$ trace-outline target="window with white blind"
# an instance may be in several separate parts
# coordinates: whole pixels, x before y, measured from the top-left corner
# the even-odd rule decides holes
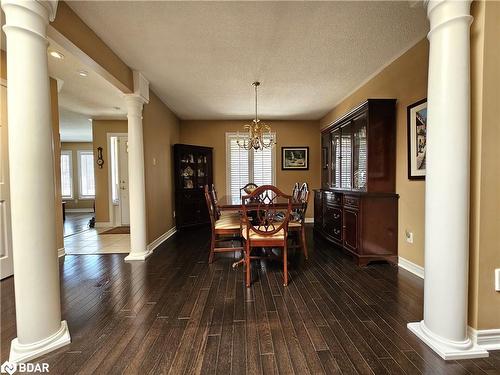
[[[275,185],[275,147],[257,151],[253,150],[246,150],[239,147],[237,143],[237,133],[226,133],[226,149],[227,175],[226,179],[227,183],[227,192],[234,196],[240,195],[240,189],[248,183],[253,182],[259,186],[268,184]],[[264,140],[269,141],[269,135],[268,135]],[[272,137],[276,139],[275,133],[272,133]]]
[[[61,188],[62,198],[69,199],[73,198],[73,194],[72,171],[72,152],[70,151],[62,150],[60,159],[61,177]]]
[[[94,166],[94,160],[93,151],[89,150],[90,151],[78,151],[79,189],[79,196],[81,199],[90,198],[94,198],[95,196]]]

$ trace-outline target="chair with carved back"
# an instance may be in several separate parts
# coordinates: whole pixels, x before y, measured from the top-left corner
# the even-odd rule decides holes
[[[296,234],[298,239],[297,242],[300,244],[293,245],[289,247],[292,248],[300,247],[302,250],[306,259],[308,259],[308,254],[307,243],[305,233],[305,218],[310,194],[309,189],[307,182],[304,182],[300,187],[297,192],[295,200],[300,202],[301,204],[300,208],[297,208],[292,211],[291,217],[288,228],[290,232]]]
[[[212,184],[210,192],[215,211],[216,216],[216,220],[218,220],[221,218],[225,218],[231,216],[232,216],[239,219],[240,215],[241,214],[237,211],[222,211],[219,205],[218,196],[217,191],[214,184]]]
[[[242,220],[242,235],[244,239],[245,245],[246,287],[249,287],[251,283],[251,260],[259,257],[253,257],[251,254],[252,248],[261,247],[282,248],[284,286],[286,286],[288,282],[287,247],[288,233],[288,224],[291,211],[291,207],[292,197],[281,192],[277,187],[269,185],[264,185],[257,188],[251,193],[242,197],[242,205],[243,209]]]
[[[211,193],[207,185],[205,185],[204,190],[205,197],[211,224],[211,241],[209,259],[209,263],[212,263],[215,253],[231,252],[244,250],[243,246],[235,247],[218,247],[218,243],[230,240],[231,242],[235,240],[239,241],[241,245],[241,222],[238,214],[238,217],[230,216],[216,218],[218,217]]]
[[[242,197],[245,195],[251,194],[257,187],[259,186],[254,183],[249,183],[244,186],[245,187],[240,188],[240,197]]]

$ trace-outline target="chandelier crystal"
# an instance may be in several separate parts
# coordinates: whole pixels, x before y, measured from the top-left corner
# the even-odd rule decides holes
[[[257,81],[252,83],[255,89],[255,117],[250,124],[244,125],[243,129],[249,133],[241,139],[238,131],[238,136],[237,143],[239,147],[248,150],[252,149],[256,150],[274,147],[273,146],[277,143],[272,135],[270,126],[262,122],[258,117],[258,88],[261,83]]]

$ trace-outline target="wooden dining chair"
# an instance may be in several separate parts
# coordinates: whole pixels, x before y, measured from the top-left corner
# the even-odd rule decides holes
[[[214,254],[217,253],[241,251],[245,250],[243,246],[241,246],[242,242],[241,235],[241,221],[239,215],[235,217],[233,216],[223,216],[217,219],[217,215],[215,206],[212,200],[211,193],[209,190],[208,185],[205,185],[204,190],[205,198],[209,214],[211,226],[211,239],[209,259],[209,263],[212,263],[214,258]],[[239,247],[218,247],[218,243],[229,240],[234,241],[239,241],[240,245]]]
[[[254,183],[249,183],[240,189],[240,197],[242,197],[245,195],[246,195],[250,194],[259,186]]]
[[[259,247],[263,247],[282,248],[284,286],[288,285],[287,245],[288,233],[288,224],[291,211],[291,205],[292,197],[281,192],[277,187],[269,185],[264,185],[257,188],[251,193],[242,197],[242,206],[243,210],[242,221],[242,234],[245,244],[246,287],[249,287],[251,283],[251,260],[258,258],[251,255],[252,248]],[[279,200],[285,200],[285,208],[279,208],[277,205]],[[285,219],[282,219],[282,214]]]
[[[309,189],[307,182],[304,182],[298,190],[295,200],[300,202],[301,204],[300,208],[295,208],[292,212],[290,220],[288,227],[289,231],[297,236],[297,240],[295,244],[290,246],[290,248],[301,248],[303,252],[306,259],[308,259],[308,254],[307,243],[305,233],[305,218],[310,194]]]
[[[216,216],[216,220],[218,220],[221,218],[225,218],[231,216],[238,219],[239,220],[240,215],[240,211],[222,211],[219,205],[218,196],[217,191],[214,184],[212,184],[210,192],[215,211]]]
[[[292,192],[292,196],[293,200],[298,200],[298,196],[300,191],[300,185],[297,181],[294,185]]]

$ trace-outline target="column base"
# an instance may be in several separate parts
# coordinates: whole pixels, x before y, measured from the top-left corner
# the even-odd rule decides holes
[[[488,357],[489,353],[481,347],[473,343],[468,337],[466,341],[460,342],[446,340],[439,336],[432,333],[425,325],[424,321],[407,324],[408,329],[413,332],[416,336],[432,349],[445,360],[467,359]]]
[[[123,259],[126,261],[143,261],[147,259],[153,252],[150,250],[148,250],[148,251],[140,253],[133,253],[135,252],[128,253],[130,254]]]
[[[57,332],[45,339],[31,344],[20,344],[17,338],[13,339],[11,343],[9,362],[19,363],[20,362],[26,362],[62,347],[70,343],[71,341],[69,330],[66,321],[62,320],[60,329]]]

